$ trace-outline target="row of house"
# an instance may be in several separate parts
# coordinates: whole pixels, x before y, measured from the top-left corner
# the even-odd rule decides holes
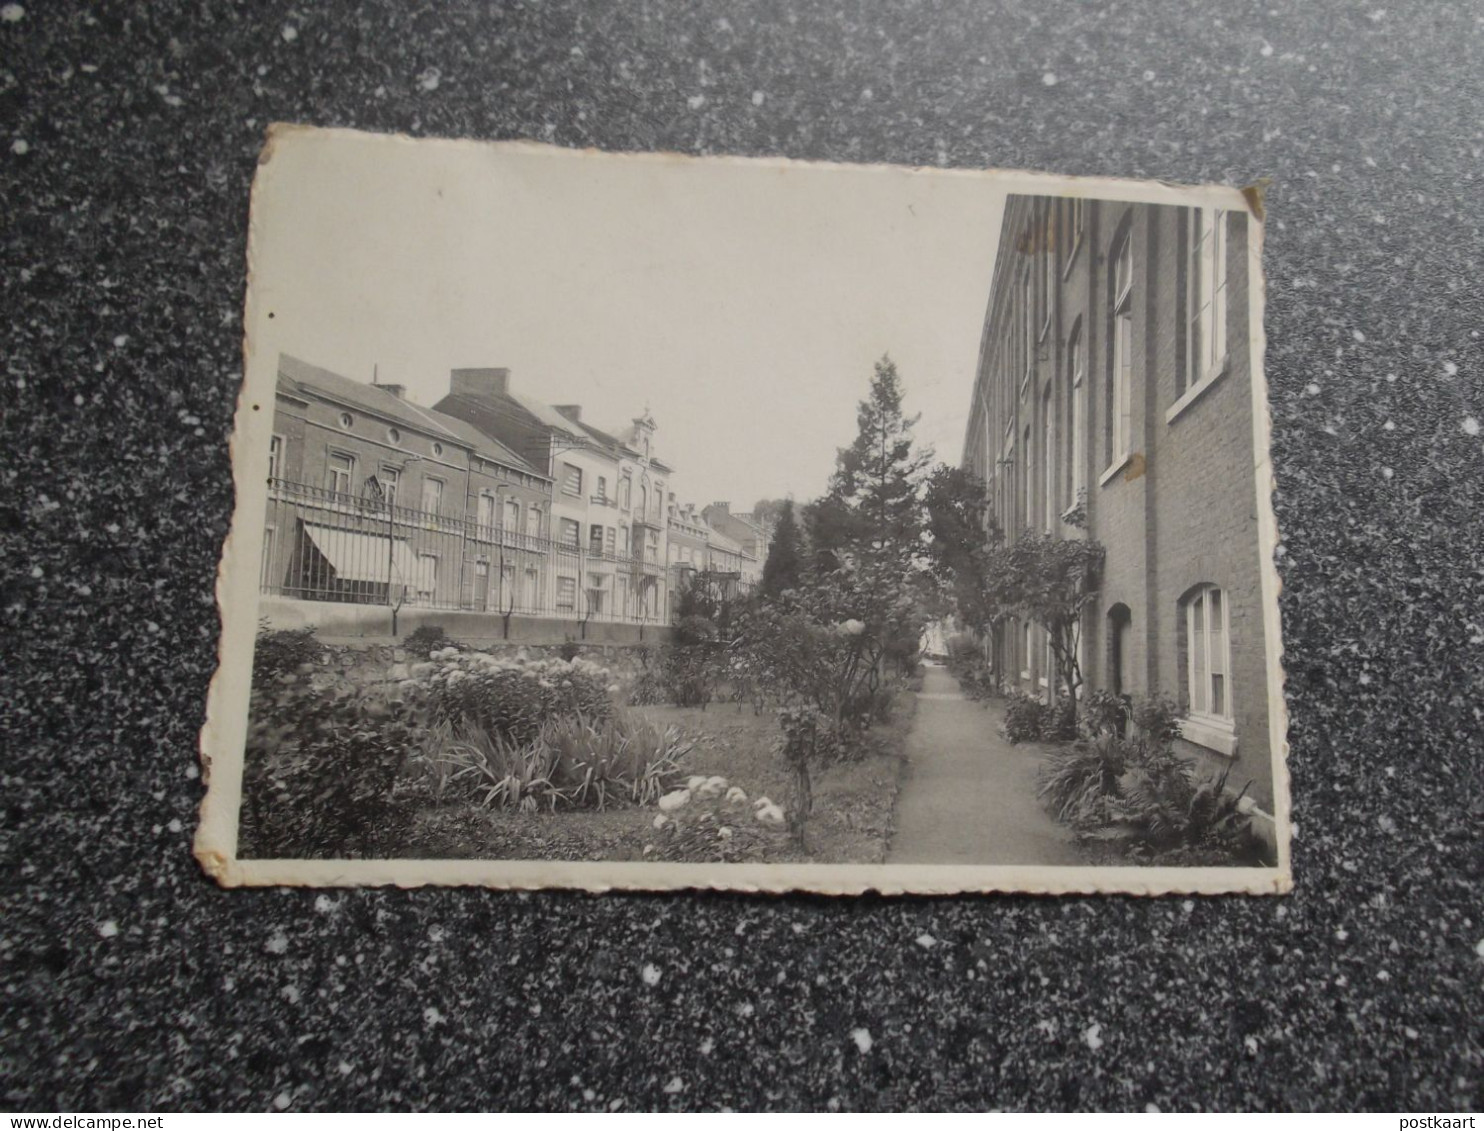
[[[1007,203],[966,429],[964,464],[986,484],[990,511],[1008,540],[1029,532],[1098,539],[1108,550],[1097,605],[1082,624],[1082,666],[1087,686],[1123,695],[1166,694],[1183,707],[1182,746],[1189,755],[1230,771],[1234,786],[1251,780],[1251,792],[1264,806],[1272,801],[1269,695],[1257,522],[1260,503],[1254,472],[1253,365],[1249,342],[1247,216],[1232,210],[1013,195]],[[1050,697],[1057,693],[1047,638],[1032,624],[1018,624],[992,662],[1025,692]],[[1085,528],[1065,521],[1079,502],[1085,511]]]
[[[699,511],[677,503],[673,468],[657,454],[655,421],[647,410],[620,429],[600,429],[584,420],[581,405],[550,405],[514,389],[507,368],[453,369],[447,394],[430,409],[413,403],[400,385],[359,382],[283,354],[279,361],[261,572],[262,593],[282,600],[457,610],[516,617],[663,625],[672,620],[677,596],[693,574],[708,574],[745,589],[759,580],[769,532],[721,502]],[[314,609],[298,610],[312,624]]]

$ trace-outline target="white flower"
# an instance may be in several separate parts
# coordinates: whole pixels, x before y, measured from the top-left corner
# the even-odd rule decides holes
[[[687,780],[685,789],[692,791],[698,791],[707,782],[708,778],[704,775],[691,775]]]
[[[669,818],[662,813],[654,818],[652,824],[655,829],[662,829],[665,825],[669,823]]]
[[[668,793],[659,799],[658,806],[665,813],[672,812],[688,804],[692,798],[692,792],[688,789],[682,789]]]
[[[705,779],[697,789],[697,796],[701,798],[713,798],[721,795],[728,787],[727,779],[718,775]]]
[[[745,804],[747,801],[747,796],[744,790],[737,786],[733,786],[727,791],[725,799],[727,803],[732,805]]]
[[[853,636],[858,636],[863,634],[865,630],[864,624],[859,620],[851,618],[843,622],[838,626],[838,630],[842,635]]]
[[[785,815],[783,809],[769,801],[767,804],[759,808],[756,814],[756,819],[761,823],[773,826],[782,826],[785,822]]]
[[[733,835],[733,831],[730,827],[724,826],[718,830],[718,838],[724,840],[732,839]]]

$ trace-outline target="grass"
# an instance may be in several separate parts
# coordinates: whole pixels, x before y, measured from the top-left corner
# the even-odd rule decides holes
[[[643,847],[654,840],[652,823],[658,811],[652,804],[595,811],[521,812],[487,811],[461,802],[424,809],[418,816],[413,856],[448,858],[615,861],[644,859]],[[906,736],[916,704],[915,695],[905,691],[898,695],[892,722],[869,731],[867,755],[858,761],[826,767],[814,776],[814,805],[806,836],[807,853],[799,851],[784,835],[769,837],[759,859],[764,862],[879,863],[885,858]],[[792,779],[775,746],[779,727],[771,710],[757,716],[749,705],[713,704],[705,710],[670,706],[633,707],[631,713],[660,729],[673,726],[695,744],[678,765],[681,775],[720,775],[746,791],[750,799],[766,796],[782,806],[789,803]]]

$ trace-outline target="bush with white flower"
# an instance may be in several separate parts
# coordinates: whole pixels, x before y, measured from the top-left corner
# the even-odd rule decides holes
[[[764,796],[752,800],[744,789],[719,776],[692,775],[684,786],[659,799],[660,814],[652,822],[653,836],[643,849],[644,858],[676,862],[741,862],[762,859],[771,850],[783,845],[786,816],[783,809]]]
[[[602,722],[613,716],[612,677],[606,668],[586,660],[537,659],[522,655],[511,657],[447,647],[432,651],[427,662],[414,665],[410,670],[411,683],[428,699],[434,718],[455,725],[475,725],[495,739],[521,743],[532,742],[550,719],[580,716],[591,722]]]

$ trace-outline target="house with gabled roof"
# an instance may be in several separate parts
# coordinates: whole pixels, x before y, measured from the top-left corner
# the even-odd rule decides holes
[[[288,599],[488,611],[541,611],[548,582],[547,538],[552,480],[513,449],[458,419],[408,401],[402,385],[360,382],[285,354],[280,356],[269,464],[269,501],[261,563],[261,588],[267,594]]]

